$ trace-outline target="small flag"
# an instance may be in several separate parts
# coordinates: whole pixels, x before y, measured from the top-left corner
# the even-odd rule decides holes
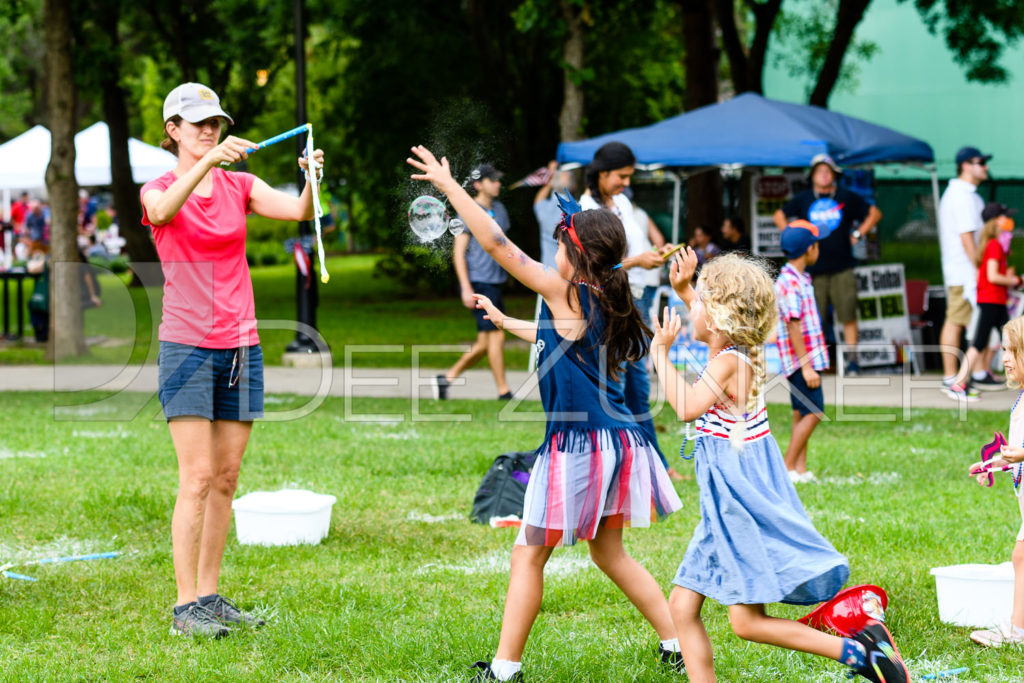
[[[522,179],[511,185],[509,189],[515,189],[519,187],[526,186],[536,187],[545,185],[549,182],[553,175],[552,171],[546,167],[541,167]]]
[[[293,251],[296,264],[299,271],[306,279],[306,288],[309,288],[310,282],[311,262],[309,256],[301,245],[300,240],[296,240]]]

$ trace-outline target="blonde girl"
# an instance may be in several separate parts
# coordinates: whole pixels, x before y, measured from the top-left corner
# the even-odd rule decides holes
[[[809,605],[828,600],[841,589],[849,574],[848,562],[814,529],[798,498],[769,425],[762,392],[765,375],[763,345],[777,323],[773,282],[762,262],[734,253],[717,257],[704,265],[695,289],[689,285],[698,261],[693,249],[675,256],[670,275],[672,285],[690,310],[694,337],[709,346],[709,364],[692,386],[669,364],[668,349],[682,327],[679,316],[666,307],[662,324],[655,323],[652,357],[668,401],[683,421],[696,421],[695,477],[699,485],[701,518],[676,575],[670,605],[690,682],[715,681],[711,643],[700,618],[701,609],[707,596],[728,606],[731,628],[742,638],[837,659],[868,680],[890,683],[908,680],[907,672],[884,626],[874,621],[850,639],[829,635],[798,622],[768,616],[763,605],[776,602]]]
[[[1024,644],[1024,498],[1022,494],[1022,471],[1024,467],[1024,406],[1021,401],[1022,390],[1011,410],[1008,443],[1001,448],[1000,455],[990,461],[994,466],[1013,465],[1010,471],[1022,521],[1011,556],[1014,570],[1014,589],[1010,624],[1002,624],[990,629],[974,631],[970,636],[971,640],[984,646],[997,647],[1006,644]],[[1007,323],[1003,328],[1002,360],[1008,384],[1019,389],[1024,382],[1024,317],[1018,317]],[[979,475],[977,480],[981,483],[987,480],[987,475]],[[972,469],[982,464],[977,462]]]

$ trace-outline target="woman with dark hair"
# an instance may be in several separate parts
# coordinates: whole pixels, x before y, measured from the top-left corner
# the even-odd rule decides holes
[[[622,547],[623,527],[643,527],[682,507],[653,444],[627,408],[620,385],[609,378],[624,364],[646,356],[651,334],[635,307],[622,264],[626,246],[619,221],[608,210],[584,211],[570,198],[562,197],[563,218],[555,232],[558,245],[555,270],[527,257],[452,177],[446,158],[439,162],[427,148],[416,146],[407,162],[421,172],[412,178],[429,181],[448,198],[482,247],[511,275],[544,298],[538,322],[508,318],[483,295],[475,296],[490,321],[537,346],[540,392],[547,419],[546,431],[527,486],[522,524],[511,554],[511,569],[500,638],[494,660],[477,662],[477,680],[523,681],[520,659],[541,604],[544,567],[555,547],[587,540],[593,562],[614,582],[659,634],[661,661],[675,667],[682,661],[664,594],[654,577]]]
[[[664,243],[659,234],[655,237],[663,242],[655,252],[651,248],[651,231],[657,232],[652,223],[647,227],[636,224],[634,209],[624,192],[628,188],[635,169],[635,157],[628,145],[612,141],[598,149],[585,173],[586,191],[579,203],[585,209],[606,208],[618,217],[624,230],[627,243],[627,254],[622,267],[627,274],[633,298],[645,325],[650,325],[650,310],[657,287],[646,283],[647,272],[652,269],[660,269],[664,264],[663,254],[674,245]],[[655,447],[671,478],[678,479],[684,478],[669,465],[658,445],[649,403],[650,381],[646,356],[627,364],[622,379],[627,405]]]
[[[242,161],[256,144],[230,135],[220,143],[221,132],[234,121],[222,110],[218,96],[210,89],[195,82],[177,86],[164,100],[165,147],[179,158],[176,168],[144,185],[140,192],[145,226],[150,224],[165,278],[159,340],[158,393],[178,460],[179,486],[171,526],[177,600],[173,610],[172,633],[194,636],[223,636],[234,626],[259,625],[263,622],[217,593],[222,559],[231,520],[231,504],[253,420],[263,416],[263,357],[257,333],[252,283],[246,259],[246,214],[253,213],[276,220],[301,221],[313,218],[312,192],[308,184],[297,198],[275,189],[252,174],[223,170],[220,164]],[[314,159],[322,165],[322,152],[316,149]],[[304,158],[299,160],[300,169],[308,167]]]

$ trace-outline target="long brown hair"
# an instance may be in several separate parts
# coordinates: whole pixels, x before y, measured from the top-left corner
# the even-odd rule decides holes
[[[572,216],[572,225],[583,247],[583,251],[575,244],[565,230],[556,227],[554,238],[565,242],[566,255],[573,269],[572,281],[585,283],[591,305],[596,301],[603,315],[605,325],[601,343],[606,351],[609,373],[617,380],[619,367],[624,362],[634,362],[641,359],[647,354],[653,333],[644,323],[632,297],[627,272],[619,266],[626,254],[627,244],[621,220],[611,211],[603,208],[578,212]],[[574,307],[580,304],[580,287],[570,287],[567,294],[567,302]],[[587,320],[588,328],[593,321]]]
[[[1002,216],[997,216],[985,222],[979,236],[978,243],[978,247],[975,251],[975,266],[981,268],[984,258],[984,254],[989,241],[998,237],[1001,230],[1001,220]]]

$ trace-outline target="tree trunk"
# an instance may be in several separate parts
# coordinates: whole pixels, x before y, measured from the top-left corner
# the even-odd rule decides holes
[[[45,174],[51,207],[51,245],[52,251],[50,297],[51,331],[47,357],[56,361],[84,354],[87,350],[84,339],[79,276],[80,261],[77,243],[78,188],[74,173],[75,157],[74,137],[76,128],[75,111],[77,93],[72,72],[72,32],[69,0],[44,0],[46,49],[46,87],[48,120],[51,133],[51,158]]]
[[[781,9],[782,0],[768,0],[766,3],[753,5],[753,10],[755,17],[755,34],[750,49],[747,64],[748,73],[747,78],[749,87],[752,92],[763,93],[763,74],[768,45],[775,21]]]
[[[680,5],[682,11],[683,35],[685,50],[684,65],[686,76],[686,90],[684,96],[684,107],[687,111],[718,102],[718,62],[711,0],[683,0]],[[722,186],[720,174],[715,170],[710,172],[701,173],[688,179],[686,184],[687,234],[692,234],[693,227],[702,226],[713,232],[720,226],[722,214]]]
[[[120,41],[118,32],[119,14],[119,2],[102,3],[102,10],[98,20],[106,37],[110,42],[111,58],[100,72],[100,83],[104,116],[109,128],[109,133],[113,202],[118,217],[120,234],[126,241],[126,251],[132,260],[135,273],[131,286],[140,286],[143,280],[150,285],[162,284],[162,276],[157,253],[149,230],[142,226],[138,188],[133,181],[128,144],[128,115],[126,103],[126,94],[120,83]],[[143,268],[147,273],[138,273]]]
[[[747,2],[747,7],[753,12],[755,20],[755,28],[753,40],[749,48],[745,48],[739,34],[739,30],[736,23],[735,0],[714,0],[715,15],[721,31],[724,50],[729,61],[731,78],[736,93],[750,92],[763,93],[763,73],[769,38],[782,4],[782,0],[769,0],[763,3]]]
[[[827,108],[829,98],[841,73],[842,61],[847,50],[852,42],[855,30],[862,18],[871,0],[840,0],[837,15],[836,25],[830,45],[818,77],[817,83],[810,97],[809,104]]]
[[[559,117],[560,141],[571,141],[580,139],[584,110],[584,94],[581,75],[584,64],[584,40],[583,7],[568,0],[561,0],[561,8],[569,32],[563,47],[564,72],[563,77],[564,96],[562,108]]]
[[[715,13],[721,31],[723,48],[729,62],[731,79],[735,93],[739,94],[750,90],[748,75],[748,58],[743,43],[740,38],[736,22],[734,0],[714,0]]]

